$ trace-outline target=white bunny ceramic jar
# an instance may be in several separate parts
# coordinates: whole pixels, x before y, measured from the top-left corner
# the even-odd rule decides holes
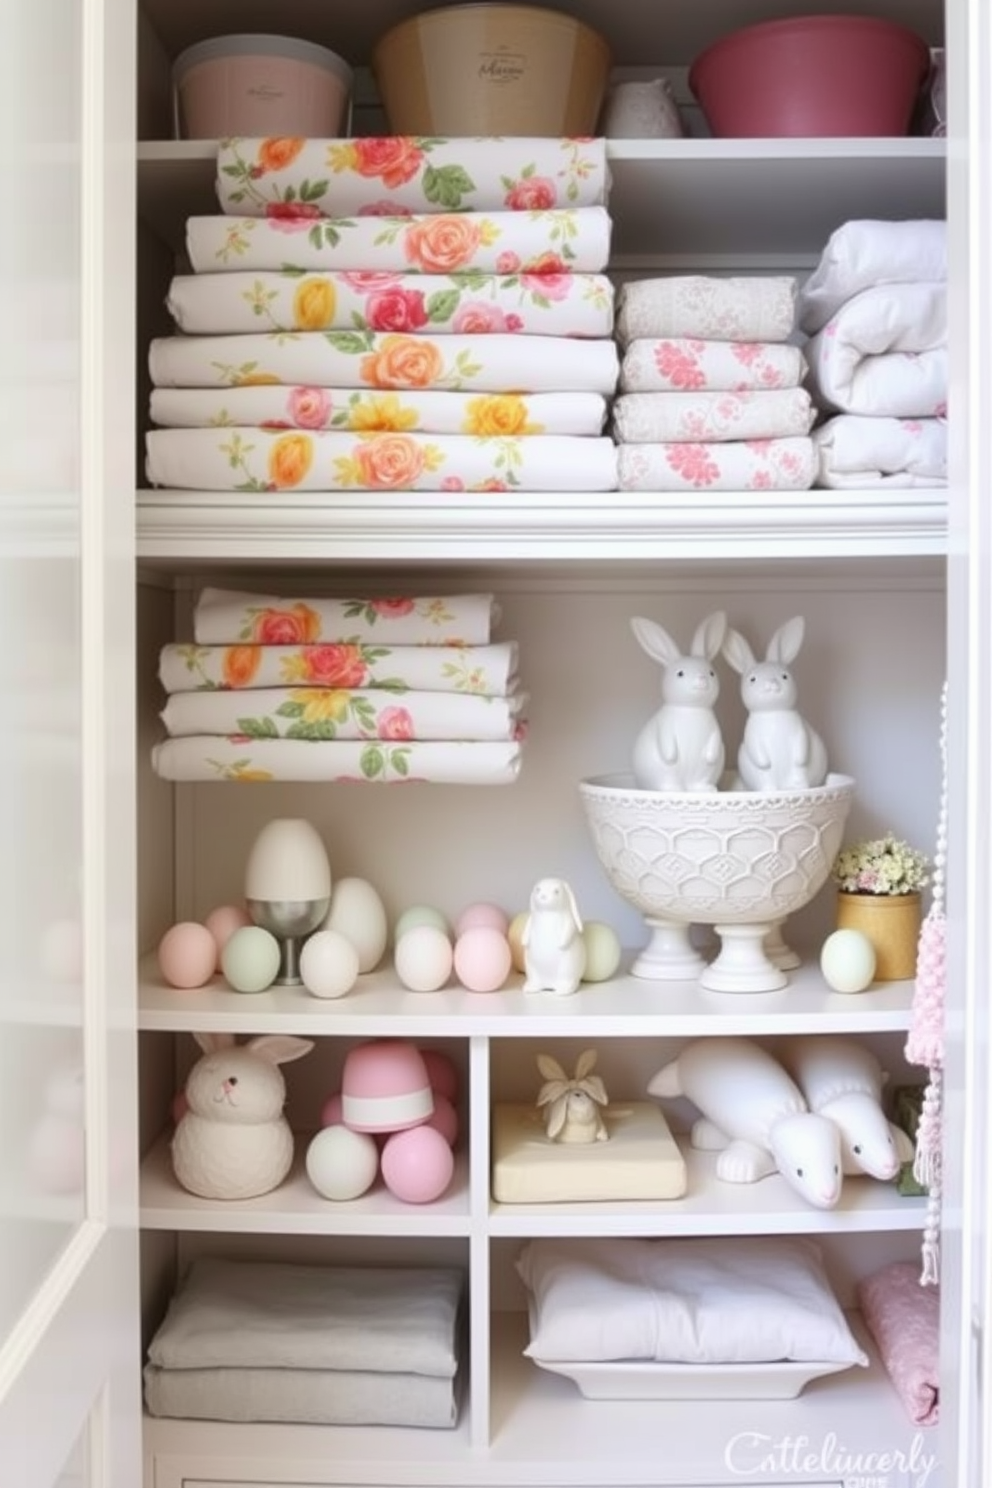
[[[644,726],[635,740],[632,763],[635,782],[640,789],[670,792],[716,791],[724,768],[725,753],[721,729],[714,710],[721,683],[712,663],[723,643],[727,623],[725,612],[717,611],[705,618],[696,629],[687,655],[662,626],[648,618],[634,617],[630,624],[643,650],[662,666],[661,692],[663,705]]]
[[[738,755],[738,770],[744,786],[751,790],[771,791],[805,789],[822,785],[828,774],[827,754],[822,739],[797,710],[797,687],[789,665],[799,652],[804,636],[804,618],[794,616],[775,631],[768,644],[765,661],[757,661],[750,645],[737,631],[729,630],[723,645],[724,657],[741,676],[741,696],[748,715]]]
[[[223,1035],[195,1034],[196,1041],[205,1052],[190,1072],[185,1089],[187,1110],[178,1123],[171,1146],[175,1176],[186,1190],[201,1197],[225,1200],[251,1198],[270,1191],[282,1182],[291,1167],[294,1150],[293,1134],[283,1113],[286,1089],[279,1065],[302,1057],[314,1047],[312,1041],[286,1035],[262,1035],[238,1046]]]

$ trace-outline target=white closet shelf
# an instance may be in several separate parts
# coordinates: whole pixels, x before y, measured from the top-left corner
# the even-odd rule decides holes
[[[893,982],[854,997],[830,992],[817,967],[810,963],[791,973],[789,986],[780,992],[753,994],[711,993],[692,982],[649,982],[625,974],[603,984],[587,985],[568,997],[521,992],[522,977],[514,974],[507,988],[494,994],[471,993],[456,985],[432,994],[403,990],[390,966],[365,974],[347,996],[331,1000],[317,999],[301,987],[281,987],[255,994],[236,994],[219,977],[203,988],[188,991],[171,988],[160,978],[154,953],[143,958],[139,970],[138,1028],[146,1031],[233,1032],[248,1035],[277,1032],[316,1036],[363,1037],[386,1032],[395,1037],[650,1037],[695,1037],[714,1033],[764,1036],[836,1032],[902,1032],[908,1030],[913,982]]]
[[[868,1340],[859,1315],[848,1314],[851,1325],[871,1363],[812,1383],[796,1400],[782,1401],[585,1402],[572,1382],[542,1370],[522,1354],[528,1337],[523,1313],[498,1313],[492,1318],[492,1444],[482,1451],[470,1449],[466,1409],[456,1429],[431,1431],[395,1428],[246,1425],[144,1418],[145,1448],[171,1473],[160,1482],[206,1488],[208,1482],[255,1483],[265,1471],[267,1483],[365,1485],[401,1482],[413,1488],[463,1488],[466,1481],[492,1488],[508,1482],[533,1485],[559,1483],[562,1442],[569,1443],[568,1483],[576,1488],[598,1488],[614,1481],[635,1488],[755,1480],[761,1456],[769,1461],[760,1481],[787,1483],[800,1470],[803,1482],[837,1483],[857,1468],[837,1454],[862,1454],[870,1464],[883,1449],[902,1451],[910,1469],[920,1470],[938,1448],[910,1422]],[[819,1458],[798,1467],[783,1454],[791,1450]],[[728,1478],[728,1452],[737,1472]]]
[[[410,563],[554,561],[770,560],[784,558],[831,558],[944,556],[947,549],[948,506],[946,489],[905,490],[708,493],[499,493],[499,497],[440,493],[304,493],[300,494],[216,493],[140,489],[137,494],[137,557],[141,560],[236,562],[382,561]]]
[[[858,217],[917,218],[945,216],[945,140],[914,137],[877,139],[613,140],[607,145],[612,182],[609,203],[614,222],[615,267],[693,265],[696,272],[723,261],[743,265],[753,258],[791,264],[818,257],[830,232],[845,220]],[[188,216],[218,214],[215,175],[217,140],[149,140],[138,144],[138,214],[158,237],[175,249],[183,247]]]
[[[306,1136],[297,1137],[295,1162],[289,1176],[276,1190],[251,1200],[219,1201],[198,1198],[183,1189],[172,1172],[168,1131],[157,1140],[141,1163],[139,1199],[141,1228],[148,1230],[225,1233],[310,1234],[455,1237],[469,1234],[468,1166],[466,1154],[458,1151],[453,1179],[446,1194],[429,1205],[408,1204],[392,1196],[379,1179],[372,1190],[354,1201],[334,1202],[319,1195],[305,1173]]]

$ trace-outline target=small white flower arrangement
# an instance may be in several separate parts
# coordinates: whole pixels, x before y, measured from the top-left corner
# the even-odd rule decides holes
[[[834,862],[831,875],[841,892],[850,894],[887,895],[903,895],[918,892],[929,883],[930,860],[928,856],[899,839],[890,832],[881,838],[861,841],[841,850]]]

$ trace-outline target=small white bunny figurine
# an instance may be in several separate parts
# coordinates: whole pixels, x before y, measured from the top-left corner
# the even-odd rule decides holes
[[[537,1107],[546,1106],[546,1131],[549,1139],[566,1144],[584,1144],[608,1140],[609,1134],[600,1109],[608,1105],[608,1097],[601,1078],[591,1073],[598,1057],[594,1050],[585,1050],[577,1060],[574,1076],[570,1079],[556,1059],[542,1054],[537,1056],[538,1067],[545,1080],[537,1096]]]
[[[730,666],[741,675],[741,694],[748,716],[738,754],[738,770],[744,786],[751,790],[796,790],[823,785],[828,771],[827,754],[822,739],[797,711],[797,688],[789,665],[800,650],[804,635],[804,618],[796,616],[782,624],[770,638],[764,661],[757,661],[748,642],[735,630],[728,631],[722,650]]]
[[[314,1048],[313,1041],[286,1035],[264,1035],[233,1047],[225,1035],[195,1034],[196,1041],[205,1052],[191,1070],[185,1088],[187,1107],[172,1138],[172,1159],[176,1178],[187,1191],[206,1198],[228,1200],[249,1198],[271,1191],[283,1181],[292,1163],[295,1139],[283,1112],[286,1090],[279,1064],[300,1058]]]
[[[718,611],[705,618],[697,628],[687,656],[663,627],[650,619],[635,617],[630,622],[636,638],[647,654],[663,666],[661,688],[663,705],[644,726],[635,741],[632,762],[636,786],[642,789],[669,792],[716,790],[724,767],[725,753],[721,730],[714,709],[719,693],[719,677],[712,664],[723,643],[727,620],[724,612]]]
[[[582,921],[572,889],[568,883],[558,878],[543,878],[535,884],[530,895],[529,912],[521,934],[525,971],[524,992],[550,990],[562,995],[570,995],[577,990],[586,969],[586,950]]]

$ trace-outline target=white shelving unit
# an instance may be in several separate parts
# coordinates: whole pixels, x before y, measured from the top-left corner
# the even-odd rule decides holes
[[[819,1462],[733,1457],[744,1438],[838,1440],[848,1454],[903,1453],[884,1488],[911,1488],[916,1434],[878,1363],[814,1383],[795,1402],[650,1404],[590,1402],[522,1357],[527,1325],[512,1256],[526,1237],[792,1234],[819,1237],[846,1307],[857,1280],[887,1259],[918,1256],[923,1204],[869,1180],[849,1180],[837,1210],[814,1211],[774,1178],[742,1191],[715,1180],[712,1157],[687,1150],[688,1195],[662,1204],[496,1205],[488,1192],[490,1104],[529,1085],[535,1047],[598,1048],[633,1098],[662,1045],[724,1031],[770,1040],[788,1034],[849,1033],[873,1042],[898,1074],[913,989],[907,982],[844,998],[825,987],[814,953],[831,916],[827,894],[796,920],[805,961],[784,992],[732,998],[626,975],[563,1000],[523,995],[518,979],[498,995],[405,993],[386,963],[333,1004],[287,988],[245,997],[218,985],[187,994],[163,985],[150,952],[169,922],[199,916],[235,895],[246,848],[269,815],[308,814],[324,830],[335,872],[369,877],[394,912],[411,902],[435,902],[452,914],[475,898],[499,898],[512,913],[551,860],[574,881],[588,917],[613,920],[633,947],[642,927],[604,884],[573,789],[580,775],[622,767],[625,740],[656,697],[656,676],[629,642],[628,615],[651,612],[680,632],[719,599],[743,628],[764,634],[789,613],[807,614],[809,658],[796,662],[808,711],[860,786],[853,822],[932,842],[938,777],[937,702],[943,671],[948,513],[944,490],[669,496],[509,493],[498,498],[374,494],[263,497],[138,489],[141,749],[157,736],[156,649],[187,634],[192,591],[203,581],[303,594],[404,586],[410,593],[492,589],[504,605],[503,635],[517,637],[533,710],[522,779],[510,792],[418,787],[403,791],[164,785],[140,759],[142,1142],[141,1200],[146,1334],[156,1325],[179,1268],[202,1252],[348,1261],[448,1257],[467,1272],[468,1334],[463,1409],[454,1431],[237,1425],[146,1419],[146,1488],[400,1488],[688,1488],[740,1482],[834,1488],[856,1471],[824,1447]],[[168,1157],[168,1106],[190,1058],[192,1031],[291,1032],[316,1040],[316,1051],[286,1074],[310,1116],[350,1043],[388,1034],[445,1047],[462,1071],[460,1156],[450,1191],[434,1205],[405,1206],[379,1188],[348,1205],[320,1200],[298,1165],[276,1194],[227,1206],[193,1198],[175,1184]],[[616,273],[667,271],[799,272],[810,269],[831,230],[852,216],[942,216],[946,152],[942,140],[685,141],[610,144]],[[404,0],[314,10],[300,0],[143,0],[143,88],[161,123],[138,146],[138,204],[142,227],[141,302],[146,325],[164,329],[161,306],[186,215],[213,210],[214,143],[167,140],[163,66],[184,44],[227,30],[305,34],[364,62],[376,35],[415,6]],[[748,20],[802,12],[798,0],[673,0],[656,23],[636,0],[618,0],[606,18],[593,0],[570,0],[569,10],[611,30],[620,63],[685,66],[707,40]],[[871,13],[902,18],[938,45],[944,36],[941,0],[875,0]]]

